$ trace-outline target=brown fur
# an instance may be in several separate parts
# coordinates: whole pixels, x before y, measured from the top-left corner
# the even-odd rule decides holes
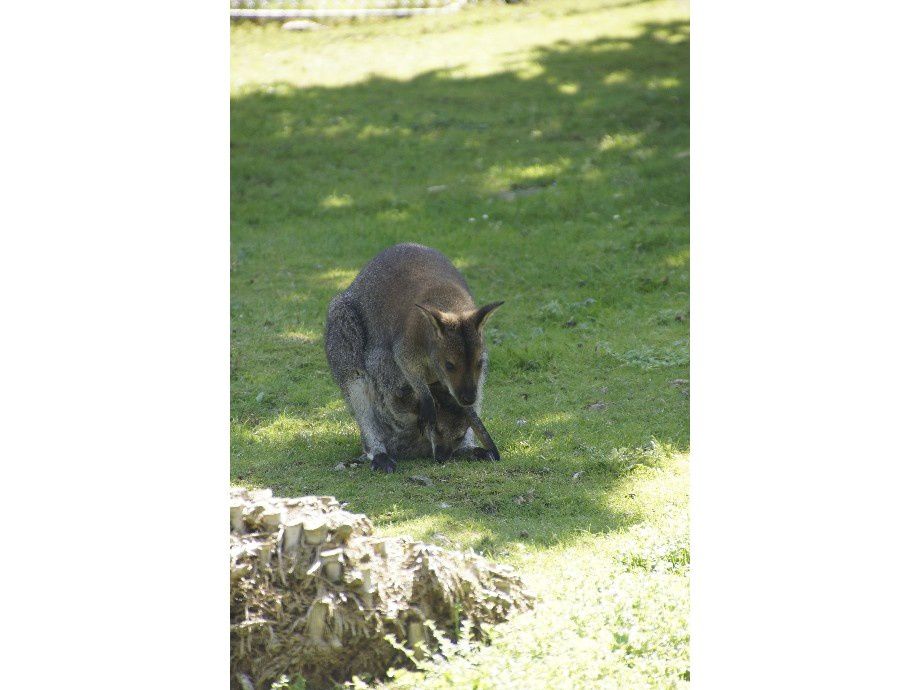
[[[400,244],[383,251],[365,266],[348,289],[331,301],[326,325],[326,351],[330,366],[360,426],[366,453],[384,469],[392,471],[392,456],[405,454],[414,446],[413,425],[418,428],[438,460],[458,450],[460,441],[468,444],[471,437],[464,407],[479,413],[488,358],[482,334],[485,322],[501,301],[477,308],[464,278],[442,253],[420,245]],[[386,456],[379,464],[375,457]]]

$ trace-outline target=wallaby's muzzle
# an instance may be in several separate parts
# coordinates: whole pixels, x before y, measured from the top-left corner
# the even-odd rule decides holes
[[[458,392],[458,400],[463,406],[468,407],[473,405],[476,401],[476,390],[469,391],[466,390]]]

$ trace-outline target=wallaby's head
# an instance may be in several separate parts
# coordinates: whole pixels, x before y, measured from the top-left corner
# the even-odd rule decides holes
[[[425,316],[428,327],[428,350],[431,364],[439,379],[461,405],[470,406],[476,402],[479,378],[487,362],[483,338],[483,328],[488,318],[503,302],[495,302],[474,310],[459,312],[445,312],[430,305],[416,304]]]

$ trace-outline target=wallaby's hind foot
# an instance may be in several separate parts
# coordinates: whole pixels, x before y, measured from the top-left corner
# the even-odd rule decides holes
[[[371,463],[371,468],[375,470],[379,470],[389,474],[394,472],[396,468],[396,462],[385,452],[374,454]]]
[[[435,444],[433,452],[433,459],[440,464],[445,464],[452,455],[452,447],[445,445]]]

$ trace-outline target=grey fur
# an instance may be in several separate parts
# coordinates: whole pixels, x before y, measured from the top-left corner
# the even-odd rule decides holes
[[[433,249],[415,244],[398,244],[381,252],[365,266],[350,286],[332,300],[328,308],[325,336],[326,355],[332,372],[360,429],[363,448],[376,467],[392,471],[395,459],[431,455],[440,461],[453,454],[480,455],[458,394],[479,414],[488,358],[481,335],[481,326],[496,304],[477,310],[465,279],[444,255]],[[479,358],[481,370],[476,380],[467,376],[457,391],[434,354],[440,345],[465,355],[465,365],[470,365],[471,358]],[[439,329],[438,318],[448,318],[461,313],[465,317]]]

